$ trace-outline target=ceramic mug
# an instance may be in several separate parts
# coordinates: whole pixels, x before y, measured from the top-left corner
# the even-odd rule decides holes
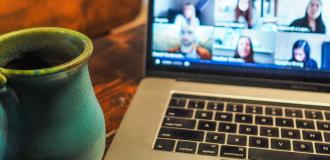
[[[102,159],[105,146],[105,125],[103,113],[95,95],[93,89],[89,75],[87,62],[92,53],[93,47],[91,40],[86,36],[78,32],[61,28],[44,27],[42,28],[34,28],[17,31],[0,36],[0,146],[0,159],[59,159],[82,160],[95,160]],[[31,65],[39,65],[39,60],[53,65],[42,68],[32,68],[22,63],[17,63],[17,68],[9,68],[7,65],[19,58],[27,59],[32,61]]]

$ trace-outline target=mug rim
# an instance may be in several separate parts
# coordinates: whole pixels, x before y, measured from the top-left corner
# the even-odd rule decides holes
[[[54,66],[49,68],[45,68],[32,70],[23,70],[9,69],[2,67],[0,67],[0,74],[3,74],[3,76],[8,77],[28,77],[45,76],[60,72],[74,68],[79,66],[86,62],[92,54],[93,50],[93,45],[91,40],[85,35],[79,32],[70,29],[55,27],[35,27],[33,28],[23,29],[21,30],[10,32],[0,36],[0,41],[14,37],[26,34],[27,33],[38,32],[42,32],[63,33],[70,36],[80,39],[83,43],[84,44],[84,48],[82,52],[75,58],[69,61],[59,65]]]

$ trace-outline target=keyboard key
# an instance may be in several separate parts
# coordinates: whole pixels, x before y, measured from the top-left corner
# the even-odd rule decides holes
[[[262,106],[256,105],[247,105],[246,108],[246,113],[257,114],[263,114],[263,110]]]
[[[176,150],[176,152],[187,153],[194,154],[196,152],[197,144],[196,142],[189,142],[179,141],[177,144],[175,152]]]
[[[165,128],[161,128],[159,133],[158,137],[162,138],[177,139],[182,140],[199,141],[203,141],[204,137],[204,132],[200,131],[185,130],[179,129]]]
[[[215,131],[216,129],[216,122],[204,121],[199,121],[198,128],[200,130]]]
[[[226,136],[225,134],[219,133],[214,133],[208,132],[206,138],[206,142],[215,143],[224,144]]]
[[[306,129],[315,129],[315,126],[313,121],[305,120],[296,120],[296,124],[297,128]]]
[[[197,119],[201,119],[212,120],[213,116],[213,112],[201,111],[196,111],[195,119],[196,118]]]
[[[271,125],[272,127],[273,123],[273,118],[271,117],[257,116],[255,118],[255,123],[261,125]]]
[[[253,123],[253,117],[254,116],[250,115],[236,114],[235,118],[235,122],[242,123]]]
[[[201,143],[200,145],[199,143],[198,154],[203,155],[214,156],[218,156],[219,151],[217,150],[219,150],[219,146],[214,144],[209,144]]]
[[[300,139],[301,138],[300,133],[300,131],[299,130],[287,129],[282,128],[281,131],[282,138],[296,139]]]
[[[227,142],[227,144],[231,145],[246,146],[247,144],[247,136],[233,135],[228,135]]]
[[[204,109],[205,107],[205,101],[197,100],[190,100],[188,104],[188,108],[197,109]]]
[[[324,137],[326,142],[330,142],[330,133],[324,132]]]
[[[276,126],[281,127],[294,127],[294,124],[292,119],[280,118],[276,118]]]
[[[233,133],[237,133],[237,124],[227,123],[219,123],[219,130],[220,132]]]
[[[211,110],[222,111],[224,110],[224,102],[220,102],[210,101],[209,103],[208,101],[207,108],[207,109]]]
[[[269,148],[269,140],[268,138],[254,137],[250,137],[249,140],[249,146],[252,147],[263,148],[267,148],[265,149]]]
[[[279,137],[279,129],[277,128],[264,127],[260,127],[260,132],[261,136],[274,137]]]
[[[183,128],[190,129],[194,129],[196,125],[196,120],[190,120],[177,118],[167,117],[166,118],[165,117],[162,125],[168,127]]]
[[[330,156],[326,156],[322,155],[312,154],[300,152],[289,152],[274,150],[268,150],[256,148],[250,148],[249,151],[249,156],[248,158],[252,160],[294,160],[329,160],[330,158]]]
[[[253,135],[257,135],[258,133],[258,128],[257,126],[245,125],[240,125],[239,129],[239,133],[242,134]]]
[[[282,108],[270,107],[266,107],[266,115],[277,116],[283,116],[283,112]]]
[[[177,107],[184,108],[186,104],[187,100],[186,99],[176,98],[172,98],[170,102],[169,107]]]
[[[322,137],[321,132],[311,131],[303,131],[303,139],[305,140],[318,141],[322,141]]]
[[[192,118],[193,114],[193,110],[189,109],[181,109],[169,108],[166,113],[166,116],[175,117],[191,118]]]
[[[220,153],[220,157],[223,158],[231,158],[242,159],[246,159],[247,153],[247,149],[244,147],[238,147],[222,145],[221,148]]]
[[[326,131],[330,131],[330,123],[328,122],[317,122],[318,129],[321,130]]]
[[[309,142],[293,141],[293,149],[294,151],[303,152],[308,152],[312,153],[314,152],[313,148],[313,144],[310,142]]]
[[[285,109],[285,115],[288,117],[298,118],[302,118],[303,116],[302,110],[294,109]]]
[[[231,113],[229,113],[217,112],[215,118],[215,120],[219,121],[232,122],[233,118],[233,114]]]
[[[326,118],[326,120],[330,120],[330,112],[326,112],[325,114]]]
[[[243,110],[243,104],[235,103],[227,103],[227,111],[232,112],[241,112],[242,114]]]
[[[327,144],[317,143],[316,142],[315,147],[317,153],[326,154],[330,155],[330,144]]]
[[[309,119],[314,119],[323,120],[323,117],[322,112],[312,111],[305,111],[305,117]]]
[[[155,150],[168,151],[173,151],[175,145],[175,141],[173,140],[167,140],[161,139],[157,139],[155,144],[154,147]]]
[[[271,147],[272,149],[285,150],[291,150],[291,144],[289,140],[273,139],[271,141]]]

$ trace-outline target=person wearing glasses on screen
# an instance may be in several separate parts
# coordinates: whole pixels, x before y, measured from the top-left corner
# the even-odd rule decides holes
[[[255,63],[254,58],[254,53],[252,41],[250,37],[246,36],[241,36],[238,41],[235,53],[234,58],[238,58],[242,59],[245,63]]]
[[[294,43],[292,51],[292,59],[289,61],[294,62],[298,62],[303,63],[303,67],[305,68],[312,69],[317,69],[318,67],[317,62],[310,57],[311,48],[310,47],[309,43],[305,40],[299,40]]]
[[[196,9],[194,5],[190,3],[188,3],[183,6],[183,15],[180,14],[176,16],[175,21],[174,23],[178,25],[184,26],[188,25],[199,26],[200,24],[200,20],[197,18],[196,13]]]
[[[254,19],[255,9],[254,9],[252,0],[238,0],[237,3],[237,5],[235,11],[235,18],[234,22],[237,23],[245,23],[247,27],[248,28],[250,29],[254,27]]]
[[[325,34],[326,32],[326,27],[323,20],[322,16],[322,12],[323,4],[321,0],[311,0],[308,5],[307,8],[306,13],[304,17],[296,20],[292,22],[290,26],[297,27],[302,27],[307,28],[313,33],[318,33]]]

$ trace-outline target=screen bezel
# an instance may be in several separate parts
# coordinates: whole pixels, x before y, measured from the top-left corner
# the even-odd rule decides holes
[[[252,82],[256,80],[261,80],[266,83],[257,84],[257,86],[274,87],[287,88],[300,89],[304,90],[323,91],[322,87],[330,86],[330,71],[317,71],[295,70],[280,69],[262,68],[252,68],[239,66],[217,65],[220,69],[215,70],[205,69],[199,69],[181,68],[169,66],[159,66],[152,64],[154,63],[152,55],[153,27],[154,0],[149,0],[148,11],[147,33],[146,64],[145,63],[146,71],[146,76],[153,76],[188,80],[188,81],[211,82],[216,82],[222,83],[221,77],[227,77],[224,79],[240,79],[237,83],[241,84],[241,81],[248,81]],[[255,84],[244,83],[244,85],[253,85]],[[236,84],[235,81],[232,82]]]

